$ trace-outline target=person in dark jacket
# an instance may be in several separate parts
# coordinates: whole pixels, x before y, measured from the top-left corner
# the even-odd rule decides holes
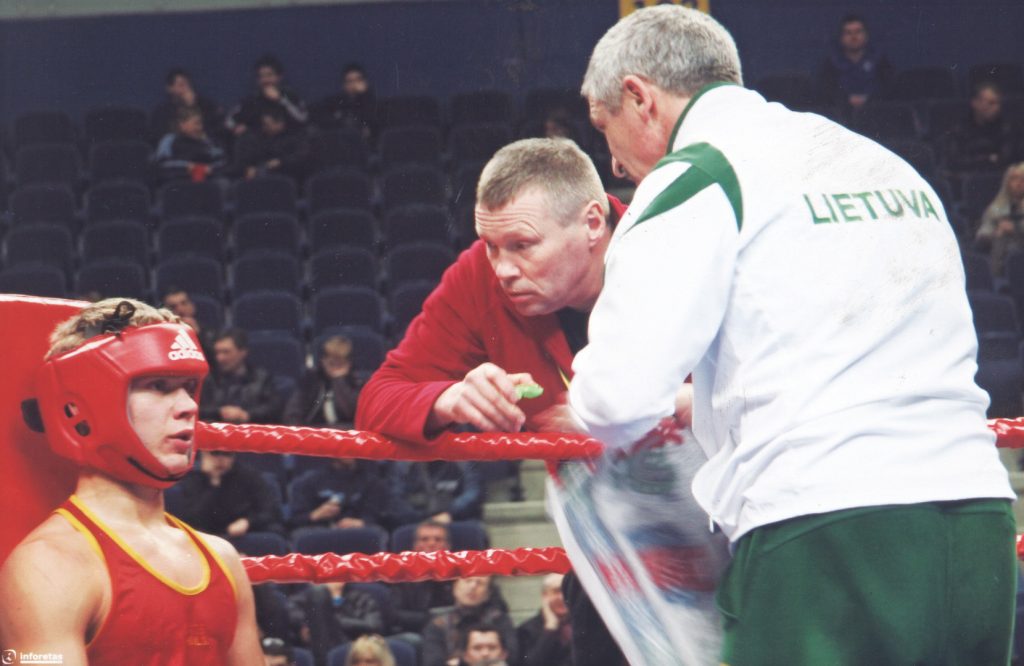
[[[363,635],[381,633],[385,627],[381,609],[372,595],[361,590],[348,588],[344,582],[330,582],[325,584],[311,586],[299,594],[296,603],[300,613],[302,627],[299,633],[308,634],[310,647],[318,664],[326,664],[327,653],[334,647],[351,642]]]
[[[310,165],[311,155],[307,132],[302,127],[291,127],[287,124],[285,112],[272,107],[262,110],[258,127],[253,131],[248,132],[239,138],[236,145],[234,162],[229,170],[229,174],[249,179],[266,174],[283,174],[299,180],[305,176]]]
[[[328,467],[308,471],[293,481],[290,487],[291,525],[293,529],[312,527],[350,528],[381,524],[387,513],[388,495],[386,487],[379,475],[377,463],[371,461],[348,459],[332,459]]]
[[[886,57],[870,40],[865,20],[858,15],[848,15],[841,21],[838,41],[823,61],[819,77],[819,83],[823,103],[835,106],[844,116],[856,111],[869,101],[887,97],[891,92],[893,69]]]
[[[479,576],[458,579],[453,583],[454,609],[437,617],[427,624],[423,632],[422,654],[421,665],[426,666],[454,666],[460,659],[466,633],[474,625],[485,624],[494,626],[501,634],[502,642],[508,654],[508,663],[518,664],[518,644],[515,630],[505,602],[489,576]]]
[[[319,362],[315,368],[308,370],[286,405],[283,418],[284,424],[352,429],[360,386],[352,370],[352,343],[346,336],[336,335],[326,339],[321,346]]]
[[[284,67],[278,58],[269,54],[261,57],[254,65],[258,91],[253,95],[244,99],[232,112],[225,123],[234,135],[239,136],[258,128],[261,118],[268,109],[282,112],[284,120],[290,128],[297,128],[305,125],[308,120],[308,112],[304,102],[297,93],[284,85]]]
[[[415,462],[403,461],[391,463],[388,483],[391,494],[391,520],[393,525],[411,524],[429,519],[444,523],[465,520],[475,520],[481,517],[484,497],[482,480],[474,463],[445,461]]]
[[[273,532],[284,534],[282,509],[268,481],[257,471],[237,461],[234,453],[227,451],[202,451],[199,468],[192,470],[179,484],[177,491],[182,498],[179,518],[203,531],[227,537],[237,537],[252,532]]]
[[[227,329],[218,334],[214,342],[215,371],[210,374],[204,385],[201,397],[200,413],[202,420],[235,423],[277,423],[280,419],[283,401],[273,386],[271,375],[263,368],[253,367],[247,362],[248,348],[248,336],[242,329]]]
[[[152,159],[161,180],[188,179],[199,181],[218,176],[226,163],[225,152],[206,134],[203,116],[197,107],[186,107],[179,110],[174,131],[166,135],[160,140]]]
[[[223,111],[215,102],[195,92],[190,74],[178,66],[168,71],[165,80],[166,98],[150,114],[150,133],[152,141],[158,141],[173,130],[180,112],[187,108],[200,110],[206,130],[217,139],[223,138]]]
[[[349,63],[342,69],[342,88],[340,92],[322,99],[311,107],[310,113],[313,124],[323,129],[349,128],[359,130],[365,140],[371,140],[375,135],[377,127],[377,107],[375,95],[369,84],[365,69],[359,63]]]
[[[522,657],[521,666],[572,666],[572,627],[568,608],[562,593],[563,575],[557,574],[550,574],[544,578],[541,592],[542,598],[540,611],[517,627],[517,635]]]
[[[394,618],[397,631],[415,635],[410,642],[419,643],[419,635],[430,619],[432,609],[455,606],[451,581],[427,580],[427,581],[393,584],[390,589]],[[425,521],[417,526],[412,547],[413,552],[433,552],[451,549],[449,530],[446,524],[434,521]],[[408,635],[402,634],[402,639],[408,639]]]
[[[984,81],[976,86],[970,102],[970,110],[960,122],[953,127],[943,142],[943,159],[948,170],[958,173],[1003,169],[1015,160],[1020,159],[1022,144],[1020,127],[1002,112],[1003,95],[997,83]]]

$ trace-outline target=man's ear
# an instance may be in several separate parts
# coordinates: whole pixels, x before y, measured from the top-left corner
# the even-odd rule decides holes
[[[601,202],[593,200],[587,205],[585,221],[587,227],[588,239],[593,246],[607,231],[606,213]]]
[[[655,101],[651,84],[643,79],[635,75],[628,75],[623,79],[622,86],[623,99],[621,109],[628,108],[637,113],[645,120],[649,120],[654,110]]]

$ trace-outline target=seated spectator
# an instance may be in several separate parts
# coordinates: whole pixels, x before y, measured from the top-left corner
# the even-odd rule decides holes
[[[960,173],[1004,168],[1020,157],[1021,145],[1021,129],[1002,113],[1003,96],[998,84],[991,82],[981,82],[976,87],[970,102],[970,110],[964,119],[956,125],[944,139],[943,156],[946,167],[952,172]]]
[[[457,662],[460,666],[508,666],[508,652],[504,644],[501,632],[495,627],[484,623],[471,627],[466,631],[461,645],[462,651],[461,660]]]
[[[332,648],[355,640],[364,635],[382,633],[384,623],[381,610],[373,596],[357,589],[347,589],[346,584],[337,581],[319,585],[312,585],[300,592],[295,603],[300,612],[301,634],[309,636],[309,644],[317,663],[326,663],[326,655]]]
[[[286,124],[291,128],[297,128],[305,125],[308,119],[308,113],[304,103],[297,93],[284,86],[284,69],[280,61],[274,55],[265,55],[256,62],[255,67],[258,90],[255,94],[243,100],[232,112],[227,120],[227,126],[237,137],[258,127],[265,112],[271,109],[281,111]]]
[[[385,639],[378,635],[367,635],[359,638],[354,641],[345,662],[345,666],[396,666],[395,658]]]
[[[390,591],[396,626],[402,639],[415,643],[419,643],[419,635],[430,619],[432,610],[455,605],[451,581],[428,580],[419,582],[392,584]],[[414,552],[432,552],[450,550],[451,546],[448,525],[434,521],[424,521],[417,526],[412,547]],[[412,634],[416,637],[410,641],[408,634]]]
[[[887,59],[870,41],[866,23],[862,17],[850,14],[841,21],[838,40],[822,63],[819,79],[822,101],[835,107],[846,115],[862,107],[868,100],[883,98],[889,96],[893,74],[892,68]]]
[[[198,109],[202,116],[204,127],[219,140],[223,121],[223,113],[217,104],[211,100],[197,94],[194,89],[190,76],[183,68],[171,68],[166,76],[165,83],[166,99],[155,108],[150,117],[151,139],[156,142],[169,133],[174,131],[180,112],[184,109]]]
[[[226,163],[225,152],[205,134],[203,116],[199,109],[194,107],[184,107],[179,110],[174,131],[166,135],[161,139],[153,156],[153,161],[161,181],[168,181],[178,179],[189,179],[195,182],[200,182],[208,178],[218,176]]]
[[[976,236],[975,243],[977,250],[989,252],[993,274],[1000,277],[1003,273],[1006,257],[1010,254],[1024,249],[1024,175],[1024,162],[1012,165],[1006,170],[1000,190],[984,212]]]
[[[166,288],[161,300],[161,305],[179,317],[194,330],[208,360],[214,358],[213,346],[216,332],[200,322],[195,304],[192,300],[187,291],[175,285],[171,285]]]
[[[571,645],[572,629],[569,612],[562,593],[562,583],[565,576],[558,574],[550,574],[543,579],[541,595],[541,607],[539,612],[518,627],[517,636],[522,657],[521,666],[573,666]]]
[[[268,582],[252,586],[255,605],[257,625],[262,636],[270,636],[281,637],[290,644],[295,644],[293,633],[293,619],[288,598],[277,584],[272,582]]]
[[[332,459],[327,467],[308,471],[293,481],[290,487],[291,528],[319,527],[348,528],[380,525],[387,512],[387,489],[379,475],[377,463],[371,461],[348,459]]]
[[[391,507],[393,525],[399,525],[431,520],[446,523],[463,520],[475,520],[481,517],[484,497],[482,481],[474,463],[443,461],[419,462],[393,462],[389,475],[389,487],[392,493]]]
[[[180,519],[202,531],[226,537],[238,537],[251,532],[268,532],[284,533],[282,511],[273,490],[261,473],[236,460],[236,454],[228,451],[202,451],[199,455],[199,468],[189,472],[179,484],[182,500]]]
[[[293,648],[281,638],[271,637],[264,637],[261,643],[264,656],[264,662],[265,666],[296,666],[296,663]]]
[[[352,342],[346,336],[336,335],[325,340],[321,347],[320,360],[315,368],[308,370],[286,405],[283,418],[284,424],[352,429],[360,386],[352,370]]]
[[[368,142],[376,135],[377,121],[377,108],[375,95],[368,82],[365,70],[359,63],[350,63],[342,69],[342,87],[340,92],[318,101],[310,110],[312,122],[322,129],[350,128],[359,130]]]
[[[242,329],[228,329],[216,335],[214,343],[214,362],[201,394],[200,413],[202,420],[232,423],[278,423],[284,402],[273,386],[271,376],[264,368],[253,367],[247,362],[248,348],[248,336]]]
[[[507,652],[509,663],[517,663],[518,649],[515,630],[506,605],[489,575],[457,579],[453,585],[454,609],[429,621],[423,632],[422,655],[422,666],[456,666],[462,654],[468,629],[480,623],[493,625],[501,635],[501,642]]]
[[[308,137],[305,129],[301,127],[292,127],[288,125],[284,111],[277,108],[269,107],[261,111],[257,130],[248,132],[238,139],[235,150],[235,160],[228,173],[248,179],[263,175],[279,173],[300,180],[305,176],[310,165],[311,155]]]

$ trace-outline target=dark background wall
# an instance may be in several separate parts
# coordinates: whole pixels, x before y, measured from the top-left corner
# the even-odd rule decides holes
[[[176,14],[148,14],[69,19],[0,21],[0,122],[9,122],[18,112],[56,107],[79,117],[87,109],[109,103],[150,105],[160,99],[163,73],[177,63],[193,71],[201,91],[230,106],[250,87],[252,61],[265,51],[277,52],[285,63],[291,84],[309,100],[325,95],[336,85],[341,64],[354,59],[366,64],[380,95],[433,93],[441,96],[472,89],[497,88],[518,94],[533,87],[578,85],[592,45],[618,17],[618,0],[437,0],[433,1]],[[1024,3],[1019,0],[860,0],[712,0],[712,12],[731,30],[739,43],[748,81],[780,71],[813,71],[844,13],[854,8],[869,20],[874,37],[883,44],[897,67],[937,64],[963,70],[975,62],[1024,60]]]

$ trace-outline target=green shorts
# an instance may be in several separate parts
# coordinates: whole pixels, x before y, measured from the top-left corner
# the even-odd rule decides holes
[[[861,508],[798,518],[760,527],[743,536],[718,591],[718,606],[724,617],[723,663],[733,666],[857,666],[962,664],[971,666],[1006,665],[1009,661],[1016,581],[1015,523],[1008,500],[975,500]]]

